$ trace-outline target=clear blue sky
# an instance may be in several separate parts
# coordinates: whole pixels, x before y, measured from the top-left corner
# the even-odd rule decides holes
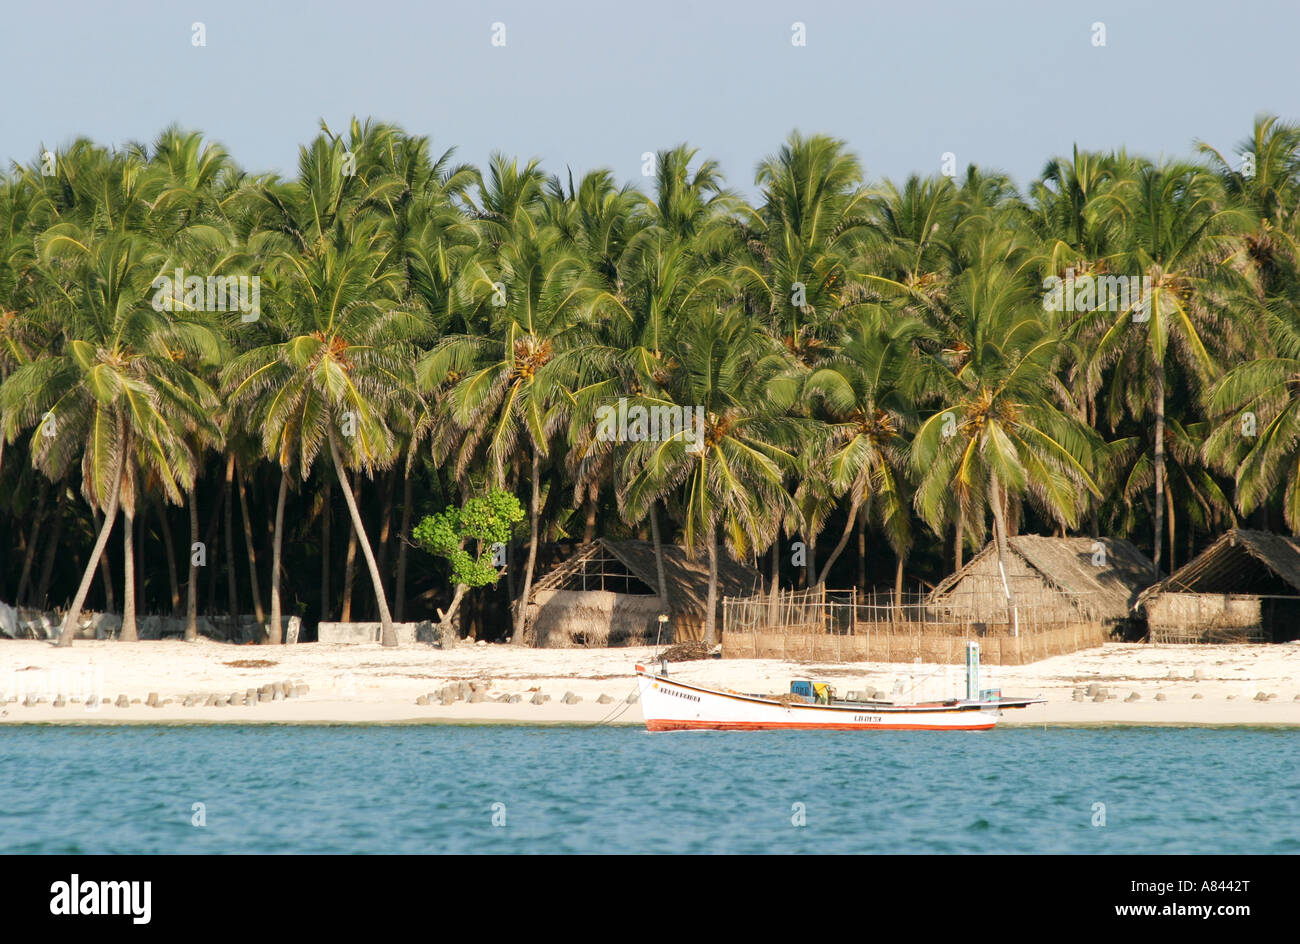
[[[492,150],[542,158],[548,170],[611,168],[621,180],[640,179],[641,153],[687,141],[721,162],[730,184],[752,195],[754,166],[794,128],[843,137],[862,158],[871,179],[938,171],[941,153],[1010,173],[1022,185],[1075,142],[1086,148],[1124,147],[1153,157],[1189,155],[1194,138],[1228,149],[1245,136],[1259,111],[1300,121],[1300,5],[1293,0],[1229,3],[1214,0],[902,2],[810,0],[587,0],[269,2],[194,0],[181,2],[45,0],[7,5],[1,27],[12,90],[0,115],[0,159],[32,160],[39,150],[84,135],[106,144],[149,139],[172,121],[221,141],[247,170],[294,172],[298,147],[314,134],[322,117],[337,129],[353,114],[390,120],[431,138],[436,152],[455,144],[458,158],[481,164]],[[806,23],[807,46],[791,45],[793,22]],[[205,23],[207,46],[192,46],[191,23]],[[490,44],[495,22],[506,24],[506,47]],[[1094,22],[1106,24],[1106,47],[1092,46]]]

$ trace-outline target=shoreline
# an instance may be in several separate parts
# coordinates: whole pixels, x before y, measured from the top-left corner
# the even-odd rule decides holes
[[[0,706],[0,725],[165,725],[208,724],[335,725],[416,725],[643,726],[640,705],[626,701],[635,688],[633,664],[653,661],[653,647],[610,649],[523,649],[503,644],[465,645],[446,651],[420,645],[386,650],[376,644],[340,645],[313,643],[275,647],[240,646],[203,639],[194,643],[169,640],[132,643],[82,640],[63,650],[43,641],[17,640],[0,642],[0,688],[8,700]],[[1047,704],[1005,712],[998,727],[1300,727],[1300,645],[1172,646],[1114,643],[1022,666],[983,666],[981,687],[998,687],[1007,695],[1046,698]],[[670,673],[707,685],[759,692],[783,692],[794,677],[824,679],[843,692],[873,688],[898,701],[952,697],[964,688],[964,667],[897,663],[799,663],[776,660],[711,660],[670,663]],[[419,705],[415,700],[460,683],[473,683],[481,690],[475,702]],[[283,693],[254,706],[193,704],[184,701],[245,694],[275,685]],[[86,690],[104,701],[91,711],[79,701]],[[571,705],[561,701],[569,692],[581,700]],[[151,694],[157,694],[160,708],[145,704]],[[56,707],[52,701],[62,690],[66,703]],[[537,694],[550,697],[543,705],[531,703]],[[1082,693],[1107,690],[1101,700]],[[517,695],[515,703],[494,700]]]

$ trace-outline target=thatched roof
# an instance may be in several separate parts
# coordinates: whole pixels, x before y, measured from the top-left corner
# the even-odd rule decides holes
[[[615,586],[620,579],[627,586],[629,577],[636,585],[632,592],[656,593],[658,585],[654,546],[647,541],[600,539],[583,547],[573,556],[545,574],[534,585],[534,590],[583,590],[581,576],[597,571],[610,574]],[[672,614],[704,616],[706,609],[709,571],[707,560],[702,553],[695,561],[689,558],[685,549],[675,545],[664,544],[662,548],[669,609]],[[762,578],[754,568],[732,561],[723,551],[718,560],[718,597],[749,595],[761,589]],[[593,592],[601,588],[590,584],[590,575],[588,585]]]
[[[1064,538],[1033,535],[1018,535],[1008,539],[1008,551],[1017,555],[1048,584],[1062,593],[1086,602],[1087,608],[1096,619],[1121,620],[1129,618],[1141,592],[1156,579],[1153,562],[1128,541],[1114,538],[1068,537]],[[966,577],[997,555],[995,543],[991,541],[961,569],[940,582],[929,596],[932,601],[940,600]],[[1105,566],[1094,565],[1098,543],[1105,549]]]
[[[1261,594],[1300,594],[1300,539],[1257,530],[1231,529],[1188,563],[1141,594],[1139,605],[1145,604],[1153,595],[1164,592]]]

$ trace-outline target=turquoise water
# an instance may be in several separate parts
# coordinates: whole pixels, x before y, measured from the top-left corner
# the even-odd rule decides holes
[[[0,853],[832,852],[861,853],[1300,853],[1300,732],[1260,729],[1007,729],[975,733],[885,732],[870,734],[802,732],[649,734],[638,728],[462,726],[256,726],[30,727],[0,729]],[[193,826],[195,803],[202,803],[206,826]],[[1098,803],[1104,804],[1105,826],[1092,826]]]

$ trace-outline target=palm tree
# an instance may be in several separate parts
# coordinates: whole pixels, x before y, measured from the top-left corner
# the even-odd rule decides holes
[[[862,306],[833,353],[805,380],[805,392],[821,400],[830,434],[820,461],[821,472],[836,494],[850,494],[850,507],[840,539],[823,566],[817,584],[823,584],[847,542],[860,514],[877,523],[898,558],[895,586],[896,596],[902,592],[903,567],[912,541],[906,465],[910,447],[905,434],[915,428],[917,399],[912,361],[915,340],[925,331],[924,324],[878,306]]]
[[[630,197],[625,189],[615,193],[602,177],[577,197],[589,207],[580,213],[583,234],[575,241],[588,264],[593,286],[599,289],[592,306],[594,317],[579,352],[581,382],[573,394],[577,405],[570,428],[573,445],[570,456],[576,496],[585,493],[594,504],[602,481],[613,481],[616,497],[624,492],[616,476],[616,444],[599,439],[593,411],[619,397],[656,391],[676,364],[669,349],[676,329],[735,291],[725,258],[734,235],[731,212],[736,203],[713,161],[701,160],[693,170],[697,152],[683,146],[657,154],[654,198]],[[620,501],[620,515],[630,525],[649,517],[661,605],[668,605],[659,502],[652,502],[647,512],[633,517]]]
[[[1300,259],[1300,236],[1295,208],[1300,197],[1300,125],[1281,122],[1274,116],[1262,116],[1256,119],[1250,136],[1239,142],[1236,162],[1202,142],[1197,151],[1208,156],[1218,172],[1229,197],[1243,204],[1250,211],[1253,228],[1244,234],[1246,250],[1258,273],[1261,290],[1265,295],[1274,295],[1294,279]]]
[[[862,165],[841,141],[822,135],[806,137],[795,131],[776,155],[767,157],[759,166],[756,181],[762,189],[763,202],[752,215],[746,251],[734,269],[740,286],[749,294],[757,313],[765,314],[772,329],[798,363],[810,369],[827,355],[835,341],[845,309],[861,298],[858,274],[853,268],[862,239],[869,233],[869,193],[863,189]],[[817,582],[815,544],[839,493],[828,488],[815,476],[800,470],[801,486],[796,490],[797,522],[806,535],[809,585]]]
[[[713,308],[681,325],[671,345],[674,366],[661,384],[662,394],[637,399],[641,406],[699,410],[700,427],[686,426],[674,435],[631,443],[623,461],[621,501],[629,517],[644,516],[655,501],[673,497],[680,510],[686,547],[697,553],[702,545],[709,563],[705,640],[710,646],[717,642],[716,627],[719,535],[725,538],[731,557],[744,560],[752,549],[771,545],[781,516],[792,507],[783,485],[784,472],[794,463],[790,449],[800,438],[800,424],[786,415],[796,399],[798,385],[789,359],[741,310]]]
[[[862,165],[841,141],[821,135],[806,138],[795,132],[777,154],[760,163],[756,183],[763,188],[763,202],[754,217],[755,237],[749,241],[755,259],[742,261],[737,268],[737,277],[767,305],[774,327],[794,355],[805,363],[817,357],[848,299],[856,275],[851,268],[858,244],[868,231],[869,194],[862,188]]]
[[[168,256],[161,268],[166,272],[177,268],[216,277],[246,275],[258,265],[240,237],[236,216],[251,194],[225,150],[218,145],[204,142],[202,136],[171,127],[158,137],[149,161],[163,176],[162,190],[157,201],[155,216],[161,228],[159,243],[167,248]],[[171,301],[186,311],[186,318],[202,321],[219,341],[235,336],[245,314],[229,299],[229,312],[210,312],[188,304],[182,293]],[[197,595],[198,567],[191,549],[186,583],[185,640],[197,639]],[[220,361],[190,358],[186,365],[211,387],[217,386]],[[186,497],[192,549],[199,541],[198,493],[193,484]],[[191,447],[203,459],[205,450],[220,445],[197,429]],[[221,361],[226,360],[225,344],[221,344]],[[175,560],[168,546],[168,564]]]
[[[1125,406],[1136,418],[1151,415],[1153,427],[1153,565],[1159,573],[1166,498],[1166,449],[1167,355],[1171,348],[1190,378],[1203,386],[1219,374],[1221,362],[1249,354],[1254,342],[1248,320],[1224,317],[1228,310],[1250,310],[1254,296],[1242,235],[1251,228],[1250,213],[1230,201],[1219,179],[1196,164],[1174,163],[1142,166],[1099,198],[1099,212],[1114,212],[1124,222],[1119,249],[1108,261],[1111,272],[1143,278],[1144,291],[1110,311],[1100,308],[1080,318],[1077,330],[1101,334],[1095,346],[1092,376],[1099,377],[1103,368],[1111,367],[1110,421],[1116,425]]]
[[[460,378],[446,398],[452,421],[465,433],[456,460],[459,475],[482,447],[496,486],[505,487],[507,470],[523,440],[530,454],[529,550],[524,572],[523,596],[515,614],[513,640],[522,643],[526,602],[530,592],[540,537],[541,465],[571,403],[568,393],[575,369],[571,343],[596,294],[584,279],[582,258],[562,246],[553,230],[543,230],[534,237],[524,235],[500,247],[496,260],[499,271],[483,275],[479,290],[494,312],[488,335],[450,335],[421,359],[416,369],[421,389],[434,390],[453,377]]]
[[[1023,271],[1008,262],[1017,256],[992,229],[981,252],[983,261],[959,275],[954,292],[954,308],[963,313],[959,336],[944,339],[945,351],[927,356],[927,386],[937,391],[935,412],[922,424],[913,441],[912,468],[918,479],[915,501],[917,512],[938,534],[954,514],[982,539],[986,512],[991,510],[1009,620],[1014,630],[1018,621],[1013,595],[1005,577],[1009,522],[1019,521],[1021,504],[1027,500],[1063,528],[1074,526],[1084,505],[1083,491],[1099,492],[1089,469],[1098,444],[1092,430],[1062,410],[1055,399],[1052,372],[1059,344]]]
[[[97,237],[61,226],[45,234],[42,254],[70,265],[76,275],[62,288],[68,340],[62,350],[19,368],[7,380],[2,390],[7,438],[33,426],[32,462],[56,482],[80,459],[83,493],[92,507],[104,511],[104,520],[72,605],[64,619],[59,645],[70,645],[96,568],[121,506],[126,534],[133,528],[137,483],[142,465],[156,477],[168,498],[178,503],[195,476],[196,457],[188,441],[197,431],[217,440],[221,434],[212,419],[217,401],[209,388],[174,357],[178,351],[200,356],[215,349],[210,333],[155,310],[149,301],[158,259],[138,235],[115,233]],[[134,566],[128,537],[126,600],[121,639],[134,639]]]
[[[386,647],[398,645],[379,570],[345,470],[352,465],[366,471],[386,468],[397,458],[391,416],[410,395],[409,365],[414,356],[407,339],[420,328],[416,319],[396,308],[392,293],[398,275],[379,266],[384,252],[377,223],[363,221],[351,224],[348,243],[320,245],[311,256],[287,252],[277,260],[270,290],[275,310],[272,323],[283,339],[254,349],[234,359],[223,374],[229,403],[240,415],[244,429],[260,432],[263,450],[280,468],[272,572],[271,643],[281,641],[279,586],[284,507],[290,480],[307,481],[316,457],[327,450],[370,573]]]
[[[1210,409],[1218,424],[1205,442],[1204,453],[1221,471],[1234,475],[1236,486],[1235,503],[1243,514],[1250,514],[1277,496],[1280,487],[1283,519],[1294,534],[1300,534],[1300,305],[1293,301],[1278,299],[1267,305],[1265,328],[1272,354],[1239,364],[1226,373],[1210,390]]]

